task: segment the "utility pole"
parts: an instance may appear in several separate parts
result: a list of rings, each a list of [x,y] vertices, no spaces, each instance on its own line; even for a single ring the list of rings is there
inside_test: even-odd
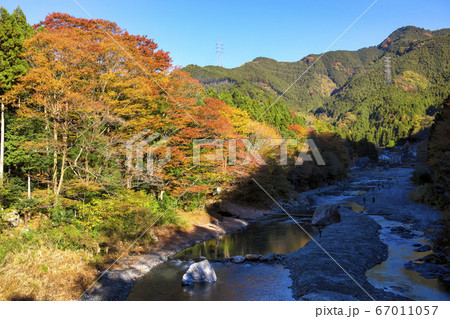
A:
[[[223,51],[223,43],[222,41],[218,41],[216,47],[216,51],[218,54],[218,66],[222,67],[223,65],[222,57]]]
[[[384,57],[385,61],[385,81],[387,85],[391,85],[392,84],[391,73],[391,58],[389,57]]]

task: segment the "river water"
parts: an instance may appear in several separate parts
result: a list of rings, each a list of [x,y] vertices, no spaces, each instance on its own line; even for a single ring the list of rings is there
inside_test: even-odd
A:
[[[311,238],[290,218],[272,218],[252,223],[246,230],[225,235],[196,245],[181,252],[171,261],[158,265],[147,275],[138,280],[128,296],[128,300],[293,300],[290,287],[292,282],[289,276],[289,271],[278,264],[269,264],[254,262],[247,262],[240,264],[211,262],[219,280],[213,284],[196,284],[191,287],[181,286],[181,278],[195,258],[203,256],[210,260],[232,257],[236,255],[255,254],[263,255],[269,253],[285,254],[302,248]],[[423,234],[417,233],[415,238],[405,239],[391,233],[389,228],[404,224],[386,219],[381,216],[370,216],[382,226],[380,237],[389,247],[389,256],[387,260],[371,269],[367,273],[368,280],[376,287],[408,297],[415,300],[450,300],[450,295],[441,280],[423,278],[418,273],[404,268],[406,262],[422,257],[430,252],[421,253],[415,252],[413,244],[428,244]],[[367,180],[354,183],[346,190],[335,191],[314,196],[315,204],[337,203],[345,201],[368,187],[373,181]],[[307,218],[299,218],[298,221],[310,235],[315,236],[318,232],[308,222]]]
[[[309,237],[291,218],[279,218],[261,221],[250,224],[246,230],[224,235],[218,238],[201,243],[187,249],[175,256],[173,260],[159,265],[136,283],[127,300],[293,300],[290,287],[292,283],[288,270],[277,264],[270,264],[254,262],[247,262],[242,264],[224,263],[213,262],[212,265],[218,278],[217,282],[213,284],[196,284],[191,287],[181,286],[181,280],[183,275],[192,262],[190,259],[204,256],[210,259],[228,258],[236,255],[277,253],[284,254],[300,249],[309,241]],[[314,237],[315,231],[308,223],[302,223],[303,228]]]
[[[370,216],[374,219],[382,226],[380,237],[389,247],[389,256],[387,260],[369,270],[366,274],[370,283],[374,286],[393,293],[400,294],[415,300],[450,300],[450,295],[446,287],[446,283],[439,279],[428,279],[423,277],[418,273],[414,271],[406,269],[403,265],[408,261],[412,261],[430,254],[430,251],[422,252],[416,252],[414,244],[431,245],[420,231],[413,231],[418,236],[414,238],[403,238],[397,234],[390,232],[391,227],[404,226],[404,224],[394,221],[388,220],[381,216]]]

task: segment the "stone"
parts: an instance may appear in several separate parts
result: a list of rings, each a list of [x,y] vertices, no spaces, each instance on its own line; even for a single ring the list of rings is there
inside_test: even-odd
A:
[[[261,255],[253,254],[246,254],[245,257],[246,260],[249,261],[258,261],[261,257]]]
[[[430,254],[420,259],[420,260],[426,263],[434,264],[438,264],[440,263],[440,259],[434,254]]]
[[[213,283],[217,281],[217,277],[215,272],[208,260],[204,260],[200,262],[194,263],[188,268],[187,272],[183,275],[182,282],[183,285],[191,285],[200,282]]]
[[[230,261],[234,263],[243,263],[245,261],[245,257],[241,256],[234,256],[230,258]]]
[[[261,257],[260,260],[264,262],[271,261],[275,261],[277,259],[277,255],[274,253],[271,253],[267,254]]]
[[[3,221],[7,222],[10,227],[18,227],[20,222],[20,216],[18,212],[14,210],[13,210],[9,212],[2,213],[1,218]]]
[[[431,246],[427,245],[424,245],[420,247],[414,250],[414,251],[419,252],[424,252],[429,251],[431,250]]]
[[[316,208],[311,221],[312,225],[319,226],[327,226],[341,221],[340,211],[338,206],[337,205],[333,205],[327,204],[328,205],[323,205],[319,206]]]

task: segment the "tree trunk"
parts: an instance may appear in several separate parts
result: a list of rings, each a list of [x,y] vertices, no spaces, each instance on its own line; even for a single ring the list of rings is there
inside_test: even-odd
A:
[[[60,175],[60,176],[57,188],[55,194],[55,204],[59,203],[58,202],[58,198],[62,188],[64,177],[65,169],[65,165],[67,154],[68,149],[67,144],[67,135],[66,133],[63,137],[63,144],[64,142],[63,151],[61,162]]]
[[[89,171],[88,154],[88,149],[86,150],[85,159],[85,176],[86,182],[89,182]]]
[[[27,191],[28,195],[28,199],[31,199],[31,183],[30,176],[28,173],[28,193]]]
[[[53,161],[53,179],[52,177],[53,189],[55,195],[57,191],[57,160],[58,162],[57,153],[57,142],[58,138],[57,131],[57,125],[55,122],[53,125],[53,132],[54,144]]]

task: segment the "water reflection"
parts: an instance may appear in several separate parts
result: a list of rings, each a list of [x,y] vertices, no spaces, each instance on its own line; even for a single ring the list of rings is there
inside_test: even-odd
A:
[[[445,283],[438,279],[427,279],[421,276],[417,272],[404,268],[404,264],[411,260],[415,260],[429,254],[431,252],[415,252],[413,244],[420,242],[422,244],[430,244],[424,237],[411,239],[403,238],[396,234],[392,234],[389,227],[403,226],[399,222],[387,220],[381,216],[371,216],[383,227],[380,237],[385,243],[389,245],[389,256],[387,260],[369,270],[366,274],[370,283],[376,287],[408,297],[417,300],[450,300],[450,295],[446,290]]]
[[[213,284],[196,284],[190,287],[181,286],[181,280],[188,267],[189,263],[175,260],[155,267],[150,273],[139,280],[134,286],[127,300],[293,300],[290,288],[292,284],[288,270],[277,264],[269,264],[249,262],[243,264],[221,263],[212,263],[219,280]],[[174,257],[178,259],[189,259],[204,256],[210,259],[227,258],[235,255],[276,253],[281,254],[292,252],[304,246],[310,238],[299,226],[290,219],[284,219],[260,221],[252,224],[244,231],[227,234],[219,238],[198,244],[183,251]],[[306,225],[302,225],[310,234],[314,235],[313,227]]]
[[[259,263],[233,264],[229,263],[212,263],[218,278],[217,283],[210,283],[196,284],[192,286],[181,286],[181,279],[187,268],[188,264],[184,263],[180,264],[172,262],[167,262],[158,266],[149,274],[138,281],[133,288],[127,300],[154,301],[184,301],[213,300],[218,301],[225,300],[229,301],[234,300],[294,300],[290,288],[292,282],[289,276],[289,271],[280,265],[274,265]]]
[[[285,254],[299,249],[305,245],[310,239],[308,235],[295,223],[291,220],[272,220],[264,222],[260,222],[252,224],[244,231],[227,234],[218,238],[201,243],[187,249],[176,255],[175,258],[182,259],[196,258],[203,255],[209,259],[228,258],[236,255],[255,254],[259,254],[263,255],[269,253]],[[305,224],[303,226],[307,232],[313,235],[315,230],[309,225]]]

